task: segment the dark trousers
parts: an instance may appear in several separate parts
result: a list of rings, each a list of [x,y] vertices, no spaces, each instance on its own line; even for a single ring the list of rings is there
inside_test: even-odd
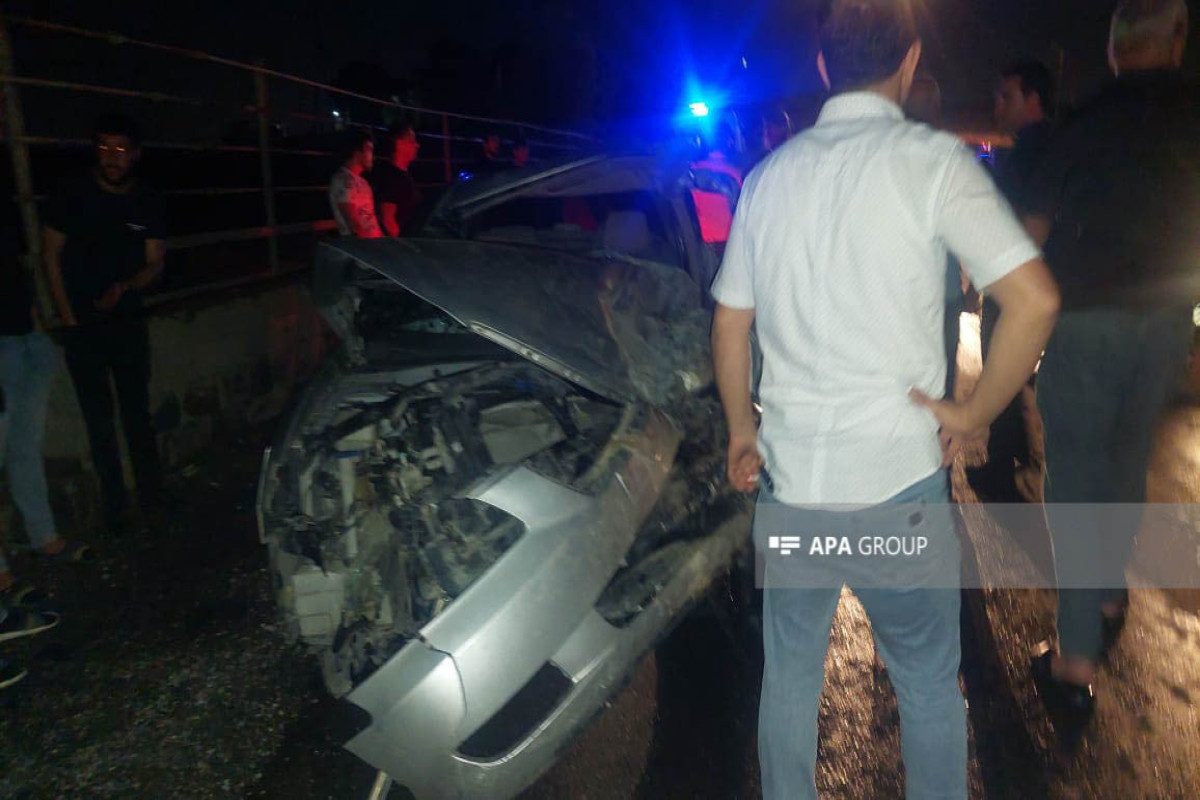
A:
[[[1031,461],[1027,432],[1022,408],[1021,397],[1019,393],[991,425],[987,448],[988,454],[987,469],[998,478],[1010,482],[1014,480],[1015,464],[1027,465]],[[981,334],[982,356],[986,362],[990,348],[990,342],[997,323],[1000,311],[995,302],[985,297],[981,317]]]
[[[147,325],[143,322],[122,320],[82,326],[69,330],[65,338],[65,357],[86,424],[94,467],[100,480],[107,524],[118,524],[126,505],[126,493],[115,425],[113,397],[109,382],[111,376],[119,402],[122,426],[142,505],[153,505],[158,501],[161,488],[161,466],[149,410],[150,348]]]
[[[1048,344],[1038,380],[1038,405],[1042,416],[1046,451],[1045,512],[1054,546],[1055,567],[1060,585],[1058,623],[1062,654],[1098,660],[1102,639],[1100,605],[1120,598],[1125,586],[1124,568],[1142,520],[1148,467],[1157,420],[1183,374],[1194,335],[1190,308],[1147,313],[1107,309],[1063,313]]]

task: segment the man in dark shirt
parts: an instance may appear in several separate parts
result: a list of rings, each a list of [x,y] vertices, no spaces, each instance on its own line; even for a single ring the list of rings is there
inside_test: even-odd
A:
[[[480,177],[494,173],[504,168],[506,164],[501,160],[500,153],[502,143],[499,134],[494,132],[489,132],[483,138],[481,144],[481,153],[468,172],[475,177]]]
[[[143,509],[158,504],[161,479],[159,457],[149,414],[150,346],[147,324],[142,313],[142,292],[162,275],[165,238],[161,200],[139,183],[133,171],[140,156],[139,137],[135,122],[121,115],[103,115],[95,128],[96,165],[85,178],[59,195],[48,208],[43,236],[46,274],[57,313],[64,329],[65,356],[87,426],[93,462],[101,483],[108,526],[119,526],[125,509],[125,489],[115,430],[109,378],[115,383],[125,435]]]
[[[1060,655],[1049,650],[1032,665],[1045,697],[1087,717],[1095,701],[1090,686],[1108,632],[1110,643],[1120,628],[1127,601],[1124,567],[1140,522],[1155,423],[1186,363],[1192,336],[1191,308],[1200,296],[1196,274],[1200,234],[1195,215],[1200,207],[1200,93],[1183,82],[1180,72],[1189,23],[1185,0],[1125,0],[1114,13],[1108,51],[1116,79],[1075,115],[1056,138],[1029,188],[1026,223],[1040,242],[1061,288],[1064,312],[1046,349],[1038,380],[1038,403],[1044,423],[1046,455],[1045,511],[1053,539],[1060,592],[1058,620]]]
[[[747,149],[737,165],[743,174],[747,175],[768,156],[788,141],[794,131],[791,118],[784,106],[775,106],[765,110],[761,117],[761,133],[755,146]],[[910,105],[912,102],[912,95],[910,95]],[[918,91],[915,83],[914,90]]]
[[[1042,63],[1024,60],[1002,71],[995,95],[994,116],[998,128],[1014,137],[1015,147],[996,167],[995,175],[998,186],[1019,216],[1026,210],[1028,187],[1049,144],[1055,87],[1053,76]],[[967,477],[972,487],[987,501],[1005,503],[1022,501],[1024,497],[1017,491],[1017,468],[1028,466],[1031,460],[1021,398],[1019,394],[992,424],[988,440],[988,459],[985,466],[967,469]],[[981,325],[982,356],[987,359],[1000,309],[991,298],[984,297]]]
[[[379,153],[382,157],[376,160],[370,178],[379,222],[385,235],[395,237],[402,234],[421,201],[421,194],[409,172],[409,167],[418,154],[419,148],[416,132],[410,124],[387,132],[381,144]]]
[[[1037,61],[1022,61],[1014,64],[1001,72],[994,100],[994,116],[998,128],[1014,137],[1014,148],[997,164],[996,175],[997,184],[1008,200],[1019,210],[1027,204],[1026,196],[1037,166],[1046,153],[1050,140],[1056,91],[1054,76],[1045,65]]]

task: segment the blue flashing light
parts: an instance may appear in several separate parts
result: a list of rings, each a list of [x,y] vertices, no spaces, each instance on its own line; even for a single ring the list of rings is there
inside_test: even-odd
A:
[[[689,104],[689,108],[693,117],[707,117],[710,112],[709,106],[704,102],[694,102]]]

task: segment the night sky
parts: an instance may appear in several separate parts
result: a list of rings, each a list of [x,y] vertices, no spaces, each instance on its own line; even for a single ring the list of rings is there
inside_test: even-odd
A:
[[[460,78],[487,88],[494,59],[501,52],[524,53],[526,84],[489,101],[421,96],[429,106],[468,105],[489,113],[529,113],[565,124],[665,113],[682,102],[688,75],[710,85],[737,85],[745,100],[766,100],[817,92],[811,19],[816,0],[604,0],[517,0],[485,3],[450,0],[435,2],[207,0],[204,13],[172,9],[161,0],[126,0],[114,4],[78,0],[29,0],[5,3],[6,11],[201,49],[240,59],[264,59],[269,66],[328,81],[350,60],[377,62],[394,77],[419,80],[436,50],[455,52],[462,69],[479,74]],[[1025,56],[1041,57],[1053,65],[1057,46],[1065,52],[1067,97],[1076,100],[1093,90],[1106,75],[1104,45],[1112,2],[1091,0],[913,0],[924,20],[925,65],[941,82],[948,112],[957,117],[987,115],[991,77],[1006,61]],[[143,62],[133,67],[111,49],[63,46],[61,37],[31,37],[18,25],[13,30],[19,73],[134,85],[179,93],[210,91],[227,78],[173,71]],[[574,81],[532,86],[548,73],[575,73]],[[522,94],[555,94],[535,107]],[[1189,67],[1197,65],[1197,46],[1191,47]]]

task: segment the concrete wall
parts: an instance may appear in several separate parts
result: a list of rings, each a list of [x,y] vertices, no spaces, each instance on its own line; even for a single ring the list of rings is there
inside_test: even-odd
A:
[[[153,309],[150,324],[152,358],[151,407],[166,470],[185,468],[189,457],[205,447],[219,430],[237,432],[269,425],[287,407],[299,384],[311,376],[331,343],[330,334],[313,303],[306,276],[289,282]],[[90,463],[86,432],[72,385],[60,353],[59,368],[54,380],[48,415],[45,452],[55,509],[63,529],[95,524],[97,490]]]

